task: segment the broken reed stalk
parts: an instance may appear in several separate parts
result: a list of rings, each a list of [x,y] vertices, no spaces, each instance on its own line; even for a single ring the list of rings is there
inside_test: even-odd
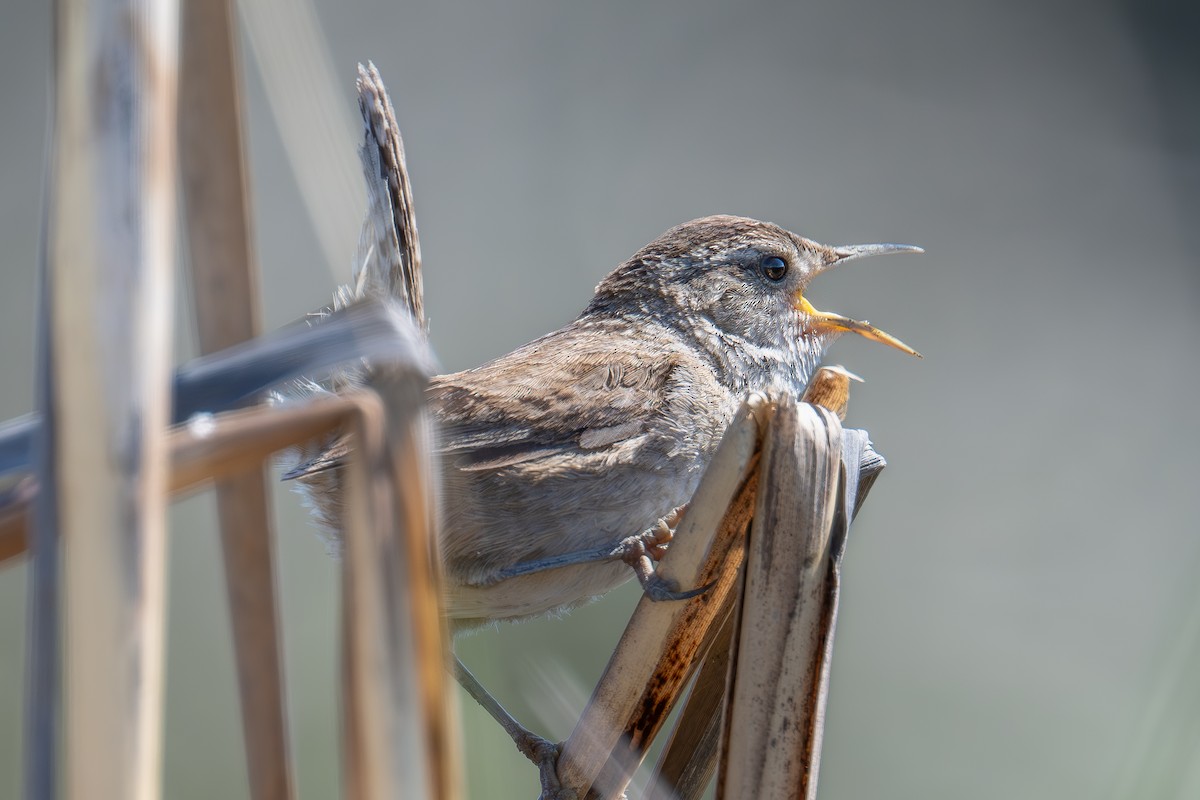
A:
[[[653,772],[653,780],[647,795],[650,800],[698,800],[707,789],[716,771],[729,665],[737,619],[733,606],[741,601],[744,589],[740,588],[726,598],[721,628],[713,634],[713,645],[707,649],[691,690]],[[843,421],[847,413],[850,381],[858,379],[840,366],[826,366],[817,370],[807,386],[802,402],[829,410]],[[858,457],[846,458],[846,464],[861,462]],[[871,469],[872,480],[878,469]]]
[[[317,397],[307,403],[281,407],[260,406],[211,416],[171,430],[167,438],[170,455],[168,490],[174,494],[183,495],[209,488],[211,483],[239,474],[271,457],[273,453],[337,430],[352,423],[358,413],[361,391],[342,395]]]
[[[386,400],[373,392],[356,392],[322,398],[297,407],[251,409],[220,415],[174,432],[174,487],[179,490],[193,489],[210,479],[244,472],[249,461],[260,461],[274,451],[347,427],[354,435],[354,458],[349,469],[343,620],[344,791],[351,799],[405,796],[453,798],[459,795],[453,704],[447,702],[444,664],[448,645],[437,608],[438,581],[431,558],[433,514],[428,425],[421,407],[412,401],[423,393],[424,382],[409,375],[380,379]]]
[[[850,375],[840,368],[825,368],[816,375],[805,398],[832,406],[832,410],[782,397],[773,413],[763,410],[761,435],[774,455],[752,465],[752,476],[731,509],[703,507],[709,476],[707,472],[685,519],[702,528],[725,512],[722,534],[727,534],[731,517],[741,520],[736,532],[745,533],[748,509],[736,511],[739,502],[755,503],[754,526],[748,539],[754,563],[746,566],[754,586],[735,580],[743,560],[743,539],[711,548],[725,553],[720,578],[705,596],[715,605],[687,619],[683,635],[668,624],[656,630],[654,606],[643,599],[560,759],[559,776],[566,789],[597,798],[618,797],[695,669],[701,670],[651,781],[648,798],[696,798],[703,794],[717,766],[718,741],[725,751],[719,786],[725,797],[814,797],[837,603],[841,558],[849,522],[884,462],[869,448],[864,431],[843,431],[837,418],[845,413]],[[682,528],[659,568],[671,569],[672,551],[691,541],[692,559],[707,552],[703,536],[690,540]],[[749,463],[732,451],[715,454],[709,470],[715,473],[746,468]]]
[[[833,610],[830,606],[831,545],[838,508],[843,431],[834,414],[805,404],[781,403],[776,410],[764,448],[762,481],[750,538],[724,718],[723,760],[717,797],[815,798],[825,700],[826,644],[832,634]]]
[[[131,0],[95,6],[82,0],[62,0],[57,4],[51,174],[48,201],[39,405],[44,424],[39,462],[38,558],[56,559],[59,537],[64,541],[62,586],[43,583],[57,572],[34,567],[31,594],[30,743],[25,793],[28,798],[55,797],[56,773],[65,777],[65,797],[151,798],[159,795],[162,694],[169,361],[175,177],[176,8],[170,1]],[[65,628],[64,692],[65,759],[59,764],[51,716],[59,712],[59,655],[50,644],[60,633]],[[66,602],[63,622],[54,611],[59,593]]]
[[[347,740],[346,769],[349,797],[423,796],[450,798],[460,796],[457,741],[452,702],[447,701],[444,666],[447,647],[437,606],[438,582],[431,559],[432,519],[428,430],[423,411],[412,412],[412,397],[422,395],[427,361],[418,358],[406,365],[406,374],[381,378],[379,388],[390,396],[385,404],[373,391],[314,398],[307,403],[282,407],[262,406],[200,418],[170,432],[172,491],[192,491],[257,467],[274,452],[349,426],[371,441],[370,469],[363,469],[370,501],[363,506],[364,522],[348,534],[368,555],[347,566],[347,592],[353,592],[352,607],[368,611],[346,615],[346,652],[359,654],[347,660]],[[416,384],[405,392],[399,384],[402,380]]]
[[[429,423],[424,410],[424,385],[384,373],[373,380],[388,416],[387,430],[377,429],[374,414],[363,415],[356,426],[351,466],[348,474],[344,595],[344,665],[345,794],[348,798],[423,797],[454,798],[461,794],[456,725],[447,683],[448,639],[439,608],[439,582],[434,561],[434,493]]]
[[[208,481],[242,473],[274,452],[346,427],[355,434],[354,452],[361,454],[357,467],[352,467],[348,487],[355,511],[348,520],[344,584],[344,773],[346,795],[351,798],[408,796],[452,798],[460,795],[453,704],[447,701],[445,662],[447,642],[437,608],[438,581],[431,558],[432,519],[428,427],[422,411],[411,406],[412,396],[421,394],[424,382],[403,377],[417,386],[403,391],[396,377],[383,378],[387,399],[362,391],[320,398],[296,407],[261,407],[219,415],[172,432],[172,488],[179,492],[202,488]]]
[[[277,451],[345,427],[356,433],[355,450],[364,456],[349,480],[359,514],[348,520],[344,626],[345,666],[345,792],[350,799],[402,796],[453,798],[460,795],[453,704],[446,701],[445,670],[446,641],[437,607],[437,580],[430,557],[432,515],[427,424],[423,414],[407,415],[392,377],[386,402],[373,392],[354,392],[287,408],[258,407],[216,416],[172,431],[172,489],[182,492],[202,488],[210,481],[240,474]],[[398,435],[389,435],[388,416],[396,417]]]
[[[349,799],[404,796],[451,798],[461,796],[455,707],[448,697],[445,667],[448,645],[437,604],[439,583],[432,557],[434,535],[428,423],[420,403],[424,382],[411,375],[385,375],[377,378],[379,393],[359,391],[319,398],[295,407],[259,408],[228,413],[177,430],[173,436],[175,489],[195,489],[208,479],[245,471],[248,461],[260,461],[271,453],[345,427],[355,434],[352,450],[356,454],[349,476],[343,618],[344,791]]]
[[[238,84],[239,76],[231,0],[187,0],[183,3],[181,97],[179,126],[181,177],[191,278],[201,353],[209,354],[253,338],[260,333],[259,278],[253,254]],[[243,472],[218,481],[215,490],[240,696],[245,757],[251,797],[255,800],[287,800],[294,795],[288,739],[272,545],[273,537],[265,466],[259,463]]]
[[[212,355],[192,360],[175,370],[174,422],[202,426],[216,414],[239,408],[281,383],[364,358],[399,364],[427,372],[432,369],[431,357],[416,326],[389,302],[364,302],[333,312],[322,318],[319,325],[292,325]],[[35,414],[0,424],[0,454],[4,455],[5,480],[14,482],[0,494],[0,563],[25,553],[28,543],[26,538],[29,507],[37,494],[37,484],[32,475],[32,441],[43,434],[40,418]],[[247,469],[256,467],[263,457],[242,459]],[[189,468],[191,461],[175,459],[173,469]],[[180,487],[179,478],[173,478],[174,491]],[[256,433],[247,429],[245,435],[252,438]],[[192,476],[192,484],[204,476]],[[326,397],[309,401],[320,404]],[[178,429],[170,434],[174,442]]]
[[[712,584],[712,589],[686,602],[658,603],[644,597],[637,607],[607,667],[577,725],[563,747],[557,772],[564,787],[583,796],[589,788],[602,798],[619,797],[693,671],[707,631],[736,580],[740,561],[740,541],[750,520],[759,442],[769,409],[764,397],[751,395],[731,423],[684,516],[671,547],[658,565],[659,575],[685,589]]]

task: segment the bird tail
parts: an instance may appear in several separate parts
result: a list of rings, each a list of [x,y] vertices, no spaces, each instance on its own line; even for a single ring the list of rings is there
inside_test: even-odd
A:
[[[424,313],[420,247],[402,139],[390,99],[376,67],[369,61],[367,65],[358,64],[357,91],[364,132],[359,152],[368,201],[367,211],[360,231],[350,282],[335,289],[331,305],[312,314],[312,318],[319,319],[331,312],[365,300],[393,300],[409,313],[423,334],[427,334],[427,322]],[[321,382],[309,381],[298,387],[302,395],[323,391],[336,392],[361,384],[366,374],[366,364],[360,364],[331,375]]]
[[[422,331],[427,330],[423,304],[420,245],[414,213],[411,187],[406,166],[404,148],[392,105],[376,67],[370,61],[367,66],[359,65],[357,83],[360,110],[364,126],[364,138],[359,151],[369,202],[367,214],[360,234],[351,291],[354,299],[390,297],[398,301],[410,312]]]
[[[334,310],[368,300],[389,300],[399,303],[412,317],[422,335],[427,335],[421,276],[421,253],[403,144],[393,108],[377,68],[370,62],[358,65],[357,90],[363,125],[363,140],[358,150],[368,197],[367,213],[358,240],[351,282],[335,290],[332,306],[312,315],[319,318]],[[285,480],[296,480],[295,487],[309,506],[331,552],[341,553],[341,470],[347,448],[346,439],[330,436],[294,450],[285,457]],[[336,393],[363,383],[369,366],[362,361],[318,381],[306,381],[296,387],[291,396]]]

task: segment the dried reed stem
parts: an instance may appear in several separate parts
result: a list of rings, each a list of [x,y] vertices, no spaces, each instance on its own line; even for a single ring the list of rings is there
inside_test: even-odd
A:
[[[272,332],[226,350],[188,362],[176,370],[175,385],[178,393],[175,399],[175,421],[189,423],[194,431],[202,430],[214,420],[243,419],[235,413],[230,417],[209,415],[238,407],[277,384],[348,362],[369,358],[429,373],[432,359],[416,326],[387,302],[365,302],[332,313],[315,326],[299,325]],[[26,471],[32,468],[33,440],[45,433],[37,414],[0,424],[0,450],[9,466],[5,481],[16,475],[15,487],[0,491],[0,563],[24,553],[27,546],[28,507],[37,493],[37,483]],[[173,492],[203,481],[208,477],[192,458],[175,458],[173,470],[192,470],[194,474],[173,477]],[[284,435],[284,443],[260,455],[239,457],[246,470],[256,468],[264,457],[275,449],[297,443]],[[267,413],[260,417],[274,429],[277,417]],[[173,431],[172,441],[187,440],[187,432]],[[288,420],[295,409],[291,407],[280,420]],[[249,427],[243,433],[250,438],[257,434]],[[322,408],[325,398],[312,401]],[[239,460],[236,453],[225,457]]]
[[[648,797],[652,800],[694,800],[702,796],[716,771],[729,665],[737,619],[733,605],[743,597],[740,589],[726,598],[725,620],[707,651],[688,698],[656,766]],[[814,374],[805,391],[803,402],[825,408],[844,420],[848,406],[850,381],[858,379],[842,367],[822,367]],[[861,460],[856,455],[846,460],[847,465],[858,464]]]
[[[658,566],[659,574],[685,589],[713,583],[712,589],[689,601],[658,603],[642,598],[583,714],[563,749],[558,772],[564,786],[582,794],[590,788],[601,798],[619,797],[697,664],[697,656],[726,596],[733,588],[741,561],[739,542],[749,521],[754,488],[753,479],[760,437],[769,411],[763,398],[752,395],[731,423],[685,514],[672,545]]]
[[[380,381],[381,394],[364,394],[355,426],[347,483],[343,633],[344,792],[352,800],[398,797],[457,797],[457,763],[447,700],[446,671],[447,642],[438,610],[437,580],[433,571],[431,459],[423,403],[423,386],[390,376]]]
[[[44,451],[40,501],[49,510],[39,514],[39,528],[51,537],[56,514],[64,539],[66,760],[62,768],[68,798],[152,798],[159,794],[162,693],[169,366],[175,176],[176,8],[170,1],[131,0],[97,5],[80,0],[60,0],[56,9],[56,67],[46,289],[49,302],[48,345],[40,354],[48,363],[50,393],[40,403],[52,451]],[[31,797],[41,788],[35,774],[26,786]]]
[[[256,337],[260,331],[258,274],[253,256],[239,97],[239,71],[231,0],[186,0],[183,7],[181,99],[179,127],[181,168],[192,282],[201,353],[208,354]],[[253,800],[285,800],[293,796],[272,549],[272,530],[264,466],[260,465],[219,481],[215,487],[240,696],[247,771]]]
[[[776,410],[764,449],[763,478],[750,539],[722,746],[724,758],[717,796],[769,798],[815,797],[836,597],[831,589],[835,522],[840,512],[842,430],[834,413],[805,404],[781,403]]]

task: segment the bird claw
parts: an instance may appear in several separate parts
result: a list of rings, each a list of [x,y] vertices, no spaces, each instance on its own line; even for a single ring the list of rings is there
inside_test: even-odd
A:
[[[651,574],[646,580],[641,581],[644,594],[654,602],[687,600],[705,593],[715,585],[715,581],[700,587],[688,590],[678,590],[672,582],[655,574]]]
[[[674,532],[682,518],[687,506],[678,506],[641,534],[629,537],[621,542],[612,552],[613,558],[620,558],[633,569],[647,597],[654,601],[685,600],[706,592],[712,584],[695,589],[681,591],[668,580],[657,575],[654,563],[662,558],[674,536]]]
[[[660,560],[665,554],[686,509],[686,504],[674,508],[646,531],[639,535],[646,547],[646,554],[654,561]]]
[[[686,509],[686,504],[675,508],[642,533],[631,536],[623,540],[611,551],[610,556],[624,561],[637,569],[636,563],[641,560],[658,561],[664,556]]]

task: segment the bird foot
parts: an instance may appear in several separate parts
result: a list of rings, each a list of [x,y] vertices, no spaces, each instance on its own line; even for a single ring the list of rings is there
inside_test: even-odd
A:
[[[538,800],[577,800],[575,792],[564,789],[557,775],[557,761],[561,751],[561,746],[525,730],[519,735],[514,735],[513,740],[520,752],[538,768],[541,791]]]
[[[686,504],[675,508],[645,531],[622,540],[608,553],[611,558],[618,558],[633,566],[639,560],[644,558],[648,561],[657,561],[662,558],[674,536],[675,531],[686,509]]]
[[[709,586],[683,591],[674,586],[671,582],[657,574],[654,563],[662,558],[674,536],[675,531],[686,509],[686,505],[677,507],[645,531],[621,541],[612,552],[612,557],[621,559],[633,569],[647,597],[654,601],[683,600],[689,599],[707,591]]]
[[[686,509],[686,505],[677,507],[645,531],[622,540],[614,547],[568,553],[513,565],[497,572],[492,583],[547,570],[600,561],[620,560],[629,565],[634,571],[647,596],[656,601],[689,599],[707,591],[711,585],[682,592],[669,581],[657,575],[655,563],[664,556]]]

